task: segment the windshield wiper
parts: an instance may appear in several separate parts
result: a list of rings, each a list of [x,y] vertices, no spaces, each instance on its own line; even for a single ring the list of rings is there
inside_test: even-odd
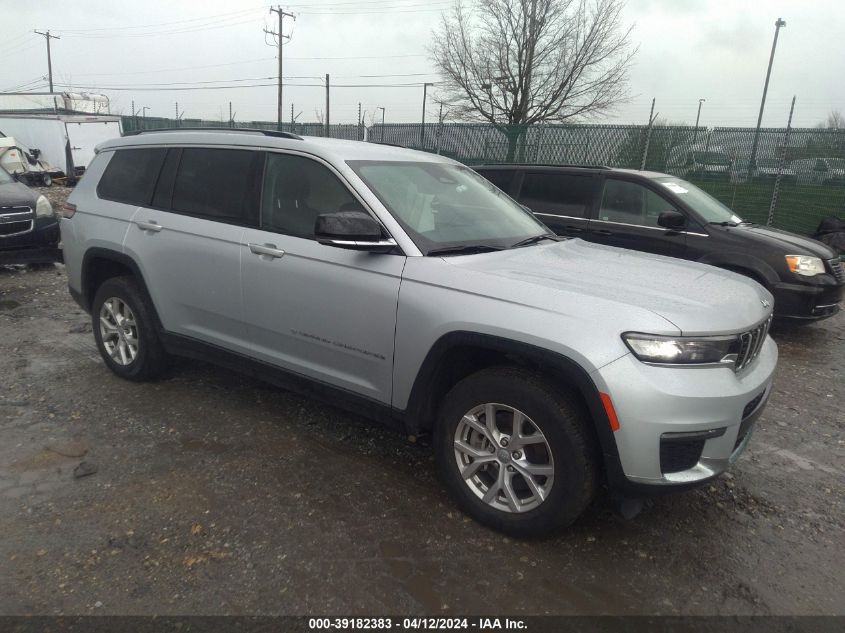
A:
[[[725,221],[712,221],[707,223],[710,225],[713,225],[729,227],[735,227],[740,225],[738,224],[733,222]]]
[[[510,248],[515,248],[530,245],[546,239],[554,241],[559,241],[559,237],[555,234],[551,233],[547,233],[529,237],[510,246]]]
[[[480,253],[483,252],[500,251],[504,248],[496,246],[484,244],[466,244],[460,245],[431,249],[425,255],[444,255],[448,254],[452,255]]]

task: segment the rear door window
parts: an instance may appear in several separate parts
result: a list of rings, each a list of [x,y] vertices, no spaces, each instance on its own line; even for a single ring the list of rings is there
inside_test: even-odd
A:
[[[514,176],[517,172],[514,170],[485,170],[480,172],[482,176],[492,183],[501,190],[506,193],[510,193],[510,189],[513,182]]]
[[[138,148],[136,149],[121,149],[115,150],[97,186],[97,194],[99,198],[140,206],[144,206],[149,204],[166,152],[165,148]]]
[[[208,219],[243,225],[258,226],[260,179],[262,154],[256,151],[207,148],[183,148],[173,187],[171,209],[176,212]]]
[[[535,212],[577,218],[587,218],[592,200],[596,181],[592,175],[582,175],[559,173],[527,173],[524,178],[520,195],[520,202]]]

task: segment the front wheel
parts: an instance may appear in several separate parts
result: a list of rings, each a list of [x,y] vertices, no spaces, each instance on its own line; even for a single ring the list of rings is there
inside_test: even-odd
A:
[[[591,501],[598,483],[598,458],[586,411],[577,399],[552,387],[541,375],[515,368],[499,367],[481,371],[462,380],[446,395],[435,431],[435,452],[440,473],[450,494],[463,511],[481,523],[502,532],[521,537],[541,535],[570,524],[579,516]]]

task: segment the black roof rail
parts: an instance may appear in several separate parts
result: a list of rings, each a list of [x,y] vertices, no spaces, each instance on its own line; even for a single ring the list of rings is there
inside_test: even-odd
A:
[[[603,170],[611,170],[615,168],[604,165],[574,164],[533,163],[486,163],[478,165],[472,165],[473,168],[486,168],[490,169],[499,168],[527,168],[538,167],[540,168],[551,167],[577,168]]]
[[[179,128],[167,128],[136,130],[125,132],[124,136],[140,135],[145,133],[198,131],[211,132],[244,133],[259,134],[266,136],[278,138],[283,138],[295,140],[304,140],[301,136],[288,132],[273,130],[266,130],[251,128],[235,128],[201,127],[181,127]]]

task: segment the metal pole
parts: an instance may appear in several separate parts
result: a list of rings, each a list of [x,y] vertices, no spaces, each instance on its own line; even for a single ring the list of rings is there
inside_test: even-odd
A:
[[[425,134],[425,112],[426,108],[427,88],[432,83],[423,83],[423,92],[422,115],[421,127],[420,134],[420,144],[421,150],[425,148],[424,142]]]
[[[694,136],[693,141],[694,146],[697,139],[697,137],[699,126],[700,116],[703,102],[707,99],[699,99],[697,116],[695,126]]]
[[[443,128],[443,105],[441,101],[440,106],[438,120],[438,125],[436,145],[436,151],[439,156],[441,149],[441,143]]]
[[[773,62],[780,28],[786,26],[786,22],[779,17],[775,24],[776,27],[765,80],[764,87],[753,143],[748,172],[748,177],[751,181],[752,172],[756,164],[756,158],[761,124]]]
[[[325,76],[326,102],[325,125],[325,137],[330,137],[330,97],[329,93],[330,81],[330,75],[327,73]]]
[[[377,108],[382,111],[382,125],[381,129],[380,142],[384,142],[384,138],[385,116],[385,109],[386,108],[382,107]]]
[[[654,110],[656,98],[653,98],[649,117],[649,121],[647,130],[646,135],[646,140],[642,157],[640,168],[641,171],[645,169],[649,148],[652,126],[654,119]]]
[[[362,106],[361,102],[358,102],[358,134],[359,140],[363,140],[362,127],[363,123],[362,116]]]
[[[776,208],[779,192],[780,183],[782,178],[782,170],[786,155],[786,150],[788,143],[791,130],[791,125],[796,99],[794,95],[791,104],[787,127],[784,136],[778,168],[777,176],[776,177],[769,211],[767,219],[767,226],[773,225],[774,213]]]

